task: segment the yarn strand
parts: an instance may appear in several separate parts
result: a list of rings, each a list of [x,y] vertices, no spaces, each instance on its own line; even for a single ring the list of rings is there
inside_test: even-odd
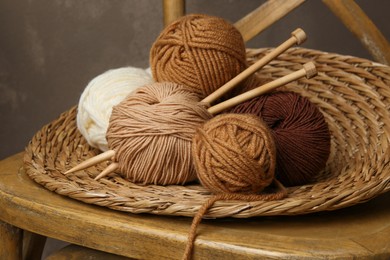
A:
[[[194,217],[191,225],[185,250],[182,259],[187,260],[191,259],[194,246],[194,242],[196,237],[196,231],[202,219],[213,205],[218,201],[227,201],[236,200],[252,202],[257,201],[271,201],[283,199],[288,195],[287,190],[280,182],[275,179],[274,182],[278,189],[278,192],[270,194],[250,194],[228,193],[218,194],[208,199],[201,207],[197,213]]]

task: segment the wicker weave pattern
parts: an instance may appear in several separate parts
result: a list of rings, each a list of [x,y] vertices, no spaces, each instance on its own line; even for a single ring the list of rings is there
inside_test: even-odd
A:
[[[232,217],[243,218],[270,215],[293,215],[344,208],[373,198],[390,189],[390,68],[364,59],[301,48],[292,48],[261,70],[261,74],[271,78],[278,78],[301,68],[301,65],[309,61],[315,61],[319,74],[315,78],[302,80],[288,84],[285,88],[307,97],[318,106],[325,116],[332,134],[331,153],[326,169],[314,184],[288,188],[289,196],[283,200],[266,202],[218,201],[209,212],[207,217]],[[169,215],[194,216],[200,207],[211,194],[200,185],[178,186],[142,186],[136,185],[116,175],[96,181],[92,179],[107,165],[101,165],[66,176],[61,173],[99,152],[88,145],[75,126],[76,106],[36,133],[27,147],[24,159],[27,174],[36,182],[55,192],[81,201],[106,207],[116,210],[137,213],[148,213]],[[270,50],[268,49],[248,49],[248,62],[253,62]]]

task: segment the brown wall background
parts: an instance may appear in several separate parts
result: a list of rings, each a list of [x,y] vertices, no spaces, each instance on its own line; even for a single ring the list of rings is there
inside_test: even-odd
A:
[[[162,0],[0,0],[0,159],[23,150],[33,135],[45,124],[53,120],[62,112],[77,104],[82,91],[91,79],[109,69],[126,66],[148,67],[149,49],[162,28]],[[320,0],[308,0],[304,4],[251,41],[247,43],[247,47],[273,47],[285,40],[293,29],[300,27],[304,29],[308,35],[308,40],[302,47],[372,59],[360,43],[342,24]],[[222,17],[230,21],[235,22],[265,1],[261,0],[187,0],[187,13],[205,13]],[[390,0],[358,0],[356,1],[371,18],[387,39],[390,39],[390,29],[389,20]]]

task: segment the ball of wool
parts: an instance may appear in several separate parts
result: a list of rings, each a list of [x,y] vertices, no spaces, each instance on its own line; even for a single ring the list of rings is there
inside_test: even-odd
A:
[[[124,67],[122,68],[112,69],[105,72],[92,79],[83,91],[79,100],[77,115],[77,127],[88,143],[90,145],[103,151],[108,151],[108,146],[105,135],[107,130],[112,109],[112,107],[122,101],[126,96],[139,87],[153,82],[152,78],[144,69],[132,67]]]
[[[198,177],[202,185],[206,187],[215,193],[247,193],[252,194],[260,192],[273,181],[276,162],[276,148],[270,131],[266,124],[255,115],[245,114],[223,114],[213,118],[207,122],[197,130],[194,136],[192,150]]]
[[[150,52],[150,61],[153,77],[157,82],[170,81],[185,85],[190,87],[203,98],[210,94],[241,72],[247,67],[246,60],[246,53],[245,44],[241,34],[235,27],[225,20],[221,18],[207,15],[197,14],[190,14],[182,17],[172,23],[165,28],[158,37],[152,46]]]
[[[164,185],[173,184],[183,184],[196,179],[196,172],[192,161],[191,148],[192,139],[196,128],[206,120],[212,118],[204,103],[199,102],[199,97],[187,87],[173,83],[167,82],[163,83],[155,83],[139,88],[119,104],[113,108],[107,133],[107,138],[110,149],[115,151],[115,160],[119,165],[119,173],[125,178],[135,183]]]
[[[328,126],[323,115],[314,103],[307,98],[293,92],[283,91],[277,91],[253,99],[243,103],[233,108],[228,112],[237,113],[251,113],[257,115],[268,125],[272,132],[275,142],[277,150],[277,163],[275,177],[286,186],[302,185],[311,182],[316,175],[325,168],[330,151],[330,134]]]

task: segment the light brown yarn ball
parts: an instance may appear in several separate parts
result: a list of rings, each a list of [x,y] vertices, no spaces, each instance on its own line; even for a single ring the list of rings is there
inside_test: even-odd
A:
[[[203,186],[209,189],[215,193],[248,193],[252,194],[260,192],[273,181],[276,161],[276,148],[271,134],[264,122],[254,115],[246,114],[222,114],[206,122],[202,127],[198,129],[193,139],[193,143],[192,150],[198,177]]]
[[[119,173],[134,183],[163,185],[174,184],[183,184],[196,179],[196,172],[193,165],[191,150],[192,139],[196,128],[211,117],[204,104],[200,103],[198,96],[187,87],[173,83],[155,83],[139,88],[119,104],[113,108],[106,136],[110,149],[115,151],[115,160],[119,165]]]
[[[163,30],[154,43],[150,52],[150,64],[154,80],[159,82],[168,81],[179,83],[190,87],[203,98],[210,94],[241,72],[247,67],[246,62],[246,53],[245,44],[241,34],[233,25],[221,18],[207,15],[197,14],[191,14],[182,17],[170,24]]]

